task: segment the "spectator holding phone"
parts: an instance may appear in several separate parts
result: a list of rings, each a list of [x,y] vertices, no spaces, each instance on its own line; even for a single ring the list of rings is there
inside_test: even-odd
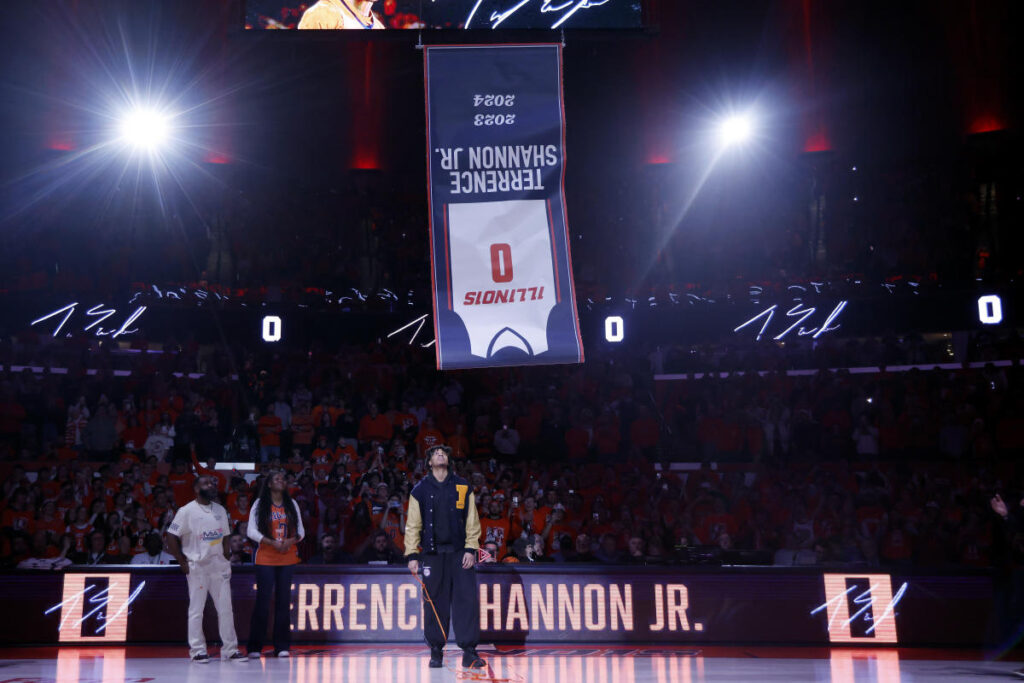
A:
[[[381,516],[380,526],[380,530],[384,532],[395,548],[404,548],[404,532],[406,521],[406,515],[399,494],[392,494],[388,499],[386,507]]]

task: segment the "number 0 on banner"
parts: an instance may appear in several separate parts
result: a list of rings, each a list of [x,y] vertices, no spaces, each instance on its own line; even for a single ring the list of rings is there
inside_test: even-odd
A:
[[[492,244],[490,248],[492,275],[493,281],[497,283],[504,283],[511,282],[514,278],[514,274],[512,262],[511,249],[510,244]]]

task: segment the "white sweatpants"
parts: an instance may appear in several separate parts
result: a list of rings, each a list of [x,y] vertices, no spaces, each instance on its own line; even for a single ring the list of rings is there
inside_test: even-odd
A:
[[[212,598],[218,617],[219,634],[222,644],[221,657],[226,658],[239,651],[233,616],[230,581],[231,575],[231,565],[225,558],[215,556],[202,563],[189,562],[189,572],[186,576],[189,593],[188,626],[188,638],[190,650],[190,657],[207,653],[205,635],[203,629],[203,617],[208,594]]]

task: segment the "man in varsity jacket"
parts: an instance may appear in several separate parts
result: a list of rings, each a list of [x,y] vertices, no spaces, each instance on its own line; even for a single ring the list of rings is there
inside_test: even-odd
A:
[[[431,649],[430,668],[440,668],[450,621],[454,622],[458,645],[463,651],[463,667],[482,668],[487,665],[476,652],[479,636],[479,599],[474,568],[481,530],[475,499],[469,482],[449,471],[450,447],[434,445],[427,454],[430,471],[411,491],[405,531],[405,554],[410,570],[415,573],[421,569],[424,587],[424,636]]]

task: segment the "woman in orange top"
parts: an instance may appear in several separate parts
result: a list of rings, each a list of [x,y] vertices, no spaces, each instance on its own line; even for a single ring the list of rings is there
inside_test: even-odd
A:
[[[274,472],[264,481],[259,497],[249,513],[247,536],[258,544],[254,560],[257,586],[257,598],[251,621],[248,648],[249,658],[259,658],[266,633],[272,591],[275,594],[273,640],[275,657],[288,657],[290,644],[290,591],[294,565],[300,562],[296,545],[305,537],[299,506],[289,496],[283,472]]]

